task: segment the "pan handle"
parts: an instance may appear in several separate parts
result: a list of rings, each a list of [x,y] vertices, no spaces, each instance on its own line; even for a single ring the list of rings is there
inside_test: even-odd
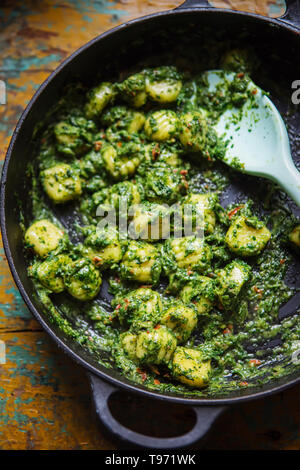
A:
[[[300,0],[285,0],[286,4],[286,10],[283,16],[276,19],[290,24],[295,27],[300,29]],[[186,0],[185,2],[175,9],[198,8],[216,8],[207,1],[209,0]]]
[[[186,0],[186,1],[176,8],[174,9],[178,10],[176,9],[194,8],[198,7],[201,8],[214,7],[206,0]]]
[[[286,10],[283,16],[280,17],[279,20],[288,23],[297,28],[300,28],[300,0],[285,0],[286,4]]]
[[[188,432],[181,436],[169,438],[157,438],[138,433],[131,430],[124,426],[116,420],[109,409],[108,400],[118,389],[106,382],[100,379],[93,374],[89,374],[94,404],[97,416],[101,422],[113,437],[117,438],[127,444],[146,449],[178,449],[190,446],[202,439],[208,432],[216,420],[225,410],[226,406],[215,406],[193,407],[196,417],[196,421],[194,427]]]

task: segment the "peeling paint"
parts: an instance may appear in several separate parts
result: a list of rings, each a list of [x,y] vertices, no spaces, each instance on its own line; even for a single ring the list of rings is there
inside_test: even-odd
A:
[[[115,445],[104,437],[92,416],[89,387],[84,372],[62,353],[41,329],[39,324],[32,318],[13,282],[2,251],[0,251],[0,339],[6,343],[6,364],[0,364],[0,449],[116,449]],[[7,105],[0,108],[0,155],[3,159],[13,129],[25,105],[39,86],[62,59],[86,42],[117,23],[127,19],[178,6],[182,0],[130,0],[123,2],[100,0],[26,0],[14,0],[0,6],[0,77],[7,85]],[[213,431],[206,444],[207,449],[300,449],[300,410],[298,406],[300,386],[276,397],[270,397],[266,400],[243,405],[231,411]],[[283,0],[215,0],[214,3],[277,16],[283,9]]]

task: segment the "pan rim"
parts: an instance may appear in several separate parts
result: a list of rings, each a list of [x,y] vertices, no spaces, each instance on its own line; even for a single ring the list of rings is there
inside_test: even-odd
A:
[[[248,17],[258,21],[280,27],[293,33],[300,34],[299,29],[294,25],[279,18],[270,18],[255,14],[225,9],[217,9],[213,7],[184,7],[180,6],[175,9],[151,14],[125,22],[97,36],[79,48],[63,61],[57,67],[45,80],[36,91],[19,118],[10,141],[3,164],[0,193],[0,212],[2,239],[6,258],[15,283],[27,307],[43,328],[61,349],[78,364],[91,373],[115,387],[135,394],[154,399],[193,406],[207,406],[230,405],[266,397],[284,390],[300,383],[300,376],[287,382],[269,389],[256,392],[252,394],[227,398],[196,398],[168,395],[162,392],[153,391],[138,384],[130,383],[126,377],[118,379],[110,375],[109,370],[100,365],[97,367],[90,363],[61,339],[44,319],[31,300],[24,287],[14,264],[13,256],[9,245],[6,227],[5,207],[7,174],[11,157],[21,128],[33,106],[50,82],[54,80],[61,70],[78,56],[97,42],[115,34],[126,27],[133,27],[137,24],[146,23],[161,17],[166,16],[210,13],[226,16],[226,15]]]

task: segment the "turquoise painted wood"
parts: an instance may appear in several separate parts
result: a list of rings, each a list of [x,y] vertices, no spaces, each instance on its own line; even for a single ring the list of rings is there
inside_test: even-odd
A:
[[[99,429],[91,407],[89,386],[83,371],[63,354],[41,329],[39,324],[32,318],[14,285],[2,250],[0,254],[0,341],[4,342],[6,357],[3,357],[3,342],[0,348],[0,449],[116,449],[116,445],[104,436]],[[130,0],[126,1],[90,0],[27,0],[1,1],[0,10],[0,79],[6,84],[6,105],[0,104],[0,159],[3,160],[12,132],[22,111],[37,88],[55,67],[73,51],[98,34],[127,19],[178,6],[181,0]],[[280,395],[233,409],[220,420],[206,444],[208,449],[300,449],[300,413],[299,398],[300,386]],[[214,0],[215,5],[251,10],[263,14],[278,15],[282,10],[282,1],[254,0]],[[137,427],[141,421],[149,424],[153,433],[157,433],[161,426],[159,417],[154,421],[152,411],[129,413],[121,398],[118,404],[126,422]],[[162,418],[169,426],[180,427],[181,411],[174,412],[171,417],[161,412]]]

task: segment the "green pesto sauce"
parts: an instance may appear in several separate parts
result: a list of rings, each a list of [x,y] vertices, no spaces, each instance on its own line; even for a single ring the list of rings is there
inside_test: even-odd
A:
[[[115,194],[124,195],[132,202],[137,188],[142,202],[159,204],[181,202],[187,194],[215,192],[223,201],[214,205],[217,222],[213,233],[206,234],[205,240],[213,257],[203,272],[214,280],[217,271],[236,259],[243,259],[251,267],[251,275],[244,285],[234,308],[226,310],[217,302],[209,313],[199,316],[198,325],[184,345],[189,348],[201,347],[205,359],[212,360],[212,370],[208,386],[202,390],[187,387],[172,378],[167,367],[154,367],[136,364],[117,346],[119,335],[128,328],[114,315],[120,300],[141,285],[123,276],[124,267],[117,262],[104,269],[103,277],[107,279],[112,300],[97,299],[81,302],[65,292],[54,294],[48,290],[33,276],[37,292],[52,320],[62,331],[92,353],[98,362],[108,367],[118,367],[127,377],[152,389],[196,396],[217,396],[239,388],[250,387],[291,373],[295,367],[290,360],[300,338],[300,320],[297,312],[283,319],[279,318],[279,310],[296,292],[285,284],[285,276],[296,255],[287,242],[288,235],[297,222],[287,207],[279,189],[266,181],[254,180],[258,190],[249,198],[242,196],[238,203],[228,205],[226,190],[241,177],[234,169],[226,167],[222,161],[226,146],[209,128],[199,145],[197,137],[202,128],[189,136],[196,151],[188,151],[181,143],[176,130],[172,129],[168,140],[152,142],[141,128],[133,132],[128,131],[137,111],[148,115],[153,134],[161,128],[151,115],[152,109],[165,108],[183,114],[204,108],[208,127],[229,106],[240,106],[252,97],[247,94],[247,68],[239,56],[238,65],[241,71],[230,85],[219,87],[213,95],[209,93],[203,76],[186,77],[174,68],[163,67],[155,72],[147,71],[112,87],[113,108],[106,104],[101,120],[88,118],[84,115],[86,91],[79,85],[68,87],[64,97],[50,113],[50,122],[42,136],[36,165],[28,169],[32,175],[32,219],[47,219],[60,226],[60,216],[56,206],[50,203],[43,188],[40,172],[62,162],[69,164],[81,178],[82,192],[71,204],[76,217],[67,224],[70,240],[63,249],[75,263],[82,255],[82,234],[87,235],[92,224],[96,224],[95,211],[99,204],[110,202],[118,204]],[[239,215],[243,215],[259,228],[258,218],[272,231],[271,241],[257,256],[242,258],[229,251],[224,240],[230,223]],[[162,262],[163,268],[155,266],[153,270],[153,285],[162,297],[164,308],[176,304],[181,290],[187,283],[192,281],[195,273],[179,269],[167,280],[168,269],[172,273],[172,260],[166,256]],[[143,92],[145,80],[152,84],[159,80],[168,80],[171,88],[178,79],[183,84],[177,99],[169,104],[163,105],[147,101],[142,107],[126,112],[128,105],[137,94]],[[115,176],[120,167],[110,172],[101,155],[108,146],[116,147],[119,160],[129,155],[139,155],[139,165],[132,174],[128,173],[124,179]],[[164,152],[176,154],[180,161],[173,167],[171,162],[162,165]],[[28,265],[41,262],[29,252]],[[154,244],[158,250],[162,250],[162,241]],[[234,69],[229,57],[223,60]],[[111,187],[117,184],[118,188],[112,194]],[[145,316],[140,320],[146,322],[150,319]],[[124,254],[126,240],[122,249]]]

